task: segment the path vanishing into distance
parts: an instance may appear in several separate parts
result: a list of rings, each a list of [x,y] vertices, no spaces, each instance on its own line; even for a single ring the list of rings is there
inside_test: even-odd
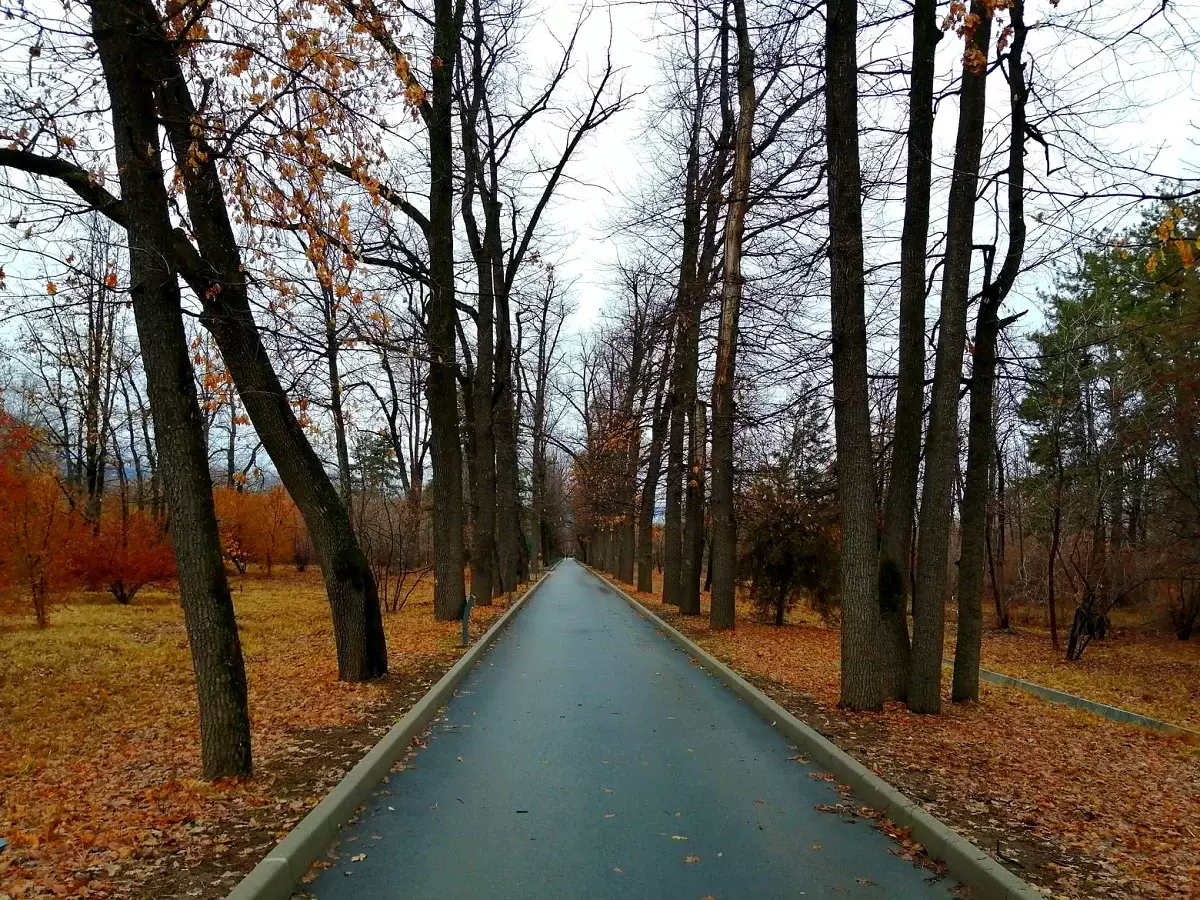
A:
[[[343,829],[338,861],[305,889],[322,900],[386,898],[564,898],[668,898],[949,897],[954,885],[894,854],[895,844],[864,820],[846,821],[815,806],[839,802],[833,784],[808,777],[816,768],[790,760],[797,752],[770,726],[633,611],[623,599],[570,558],[561,563],[479,662],[433,727],[427,745],[369,801],[358,823]]]

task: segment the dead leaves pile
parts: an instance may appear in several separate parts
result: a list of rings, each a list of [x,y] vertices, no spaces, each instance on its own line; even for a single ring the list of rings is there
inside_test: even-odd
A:
[[[0,832],[11,844],[0,857],[0,883],[12,898],[61,896],[94,897],[127,896],[174,860],[219,856],[230,848],[224,821],[235,812],[279,834],[287,830],[319,800],[320,787],[342,770],[313,774],[312,796],[283,800],[267,778],[209,783],[198,781],[199,751],[194,683],[177,595],[146,590],[130,608],[86,595],[60,607],[50,628],[38,632],[24,618],[0,619],[0,780]],[[349,685],[338,682],[328,607],[319,573],[277,574],[273,578],[249,575],[233,583],[248,673],[255,759],[261,772],[274,759],[297,752],[296,735],[309,730],[354,725],[386,699],[390,685]],[[434,622],[430,587],[419,585],[402,612],[383,616],[393,673],[419,672],[434,662],[448,664],[458,657],[459,624]],[[478,635],[504,611],[502,604],[474,610],[471,630]],[[231,863],[228,887],[257,861],[258,850]]]
[[[747,608],[734,632],[710,633],[706,616],[684,617],[643,593],[637,598],[736,669],[781,687],[775,698],[849,750],[880,775],[920,801],[929,810],[997,855],[1022,877],[1064,897],[1200,897],[1200,748],[1178,739],[1122,725],[1008,689],[984,685],[981,703],[963,707],[945,703],[942,717],[914,716],[893,704],[880,714],[855,714],[837,708],[840,649],[837,631],[813,623],[780,627],[754,624]],[[1114,682],[1117,669],[1126,674],[1121,692],[1173,696],[1169,718],[1183,725],[1200,717],[1200,679],[1192,673],[1187,691],[1160,678],[1157,673],[1195,664],[1195,649],[1169,651],[1193,655],[1193,662],[1156,655],[1156,642],[1149,639],[1089,647],[1102,684]],[[987,635],[984,662],[1029,677],[1047,670],[1034,669],[1025,640]],[[892,829],[904,853],[924,852],[905,833]],[[830,813],[851,814],[852,806],[830,803]],[[1051,686],[1089,693],[1059,680]]]

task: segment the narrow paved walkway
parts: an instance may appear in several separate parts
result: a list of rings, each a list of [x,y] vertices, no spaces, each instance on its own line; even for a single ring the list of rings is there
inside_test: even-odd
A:
[[[815,769],[788,759],[796,754],[779,734],[631,610],[624,601],[572,560],[565,560],[475,668],[436,725],[426,747],[371,800],[359,823],[344,830],[339,860],[306,889],[321,900],[391,898],[563,898],[689,898],[904,897],[948,897],[951,885],[891,853],[894,844],[863,821],[848,823],[814,806],[838,802],[831,783],[807,777]]]

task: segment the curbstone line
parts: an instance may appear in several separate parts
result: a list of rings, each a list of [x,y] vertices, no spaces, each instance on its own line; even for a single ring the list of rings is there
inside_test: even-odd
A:
[[[978,900],[1044,900],[1044,894],[1011,872],[986,852],[936,818],[834,743],[800,720],[623,590],[586,566],[587,571],[629,603],[633,609],[705,668],[815,762],[834,772],[842,783],[848,784],[865,803],[885,813],[897,826],[910,828],[913,838],[925,846],[931,857],[945,864],[949,873],[969,888]]]
[[[1029,693],[1051,702],[1083,710],[1116,722],[1143,728],[1169,735],[1191,739],[1200,742],[1200,732],[1120,708],[1014,677],[981,668],[978,675],[982,681],[1009,687]],[[946,663],[952,665],[952,660]]]
[[[342,826],[351,819],[359,807],[390,771],[393,764],[402,757],[411,743],[449,700],[458,686],[512,618],[517,614],[557,566],[557,561],[476,641],[406,714],[393,725],[386,734],[270,852],[227,896],[226,900],[288,900],[313,861],[336,840]]]

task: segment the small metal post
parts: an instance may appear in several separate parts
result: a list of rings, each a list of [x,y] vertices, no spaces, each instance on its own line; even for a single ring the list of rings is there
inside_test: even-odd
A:
[[[460,647],[470,647],[469,628],[469,621],[471,610],[475,602],[475,598],[472,593],[467,599],[462,618],[462,633]]]

